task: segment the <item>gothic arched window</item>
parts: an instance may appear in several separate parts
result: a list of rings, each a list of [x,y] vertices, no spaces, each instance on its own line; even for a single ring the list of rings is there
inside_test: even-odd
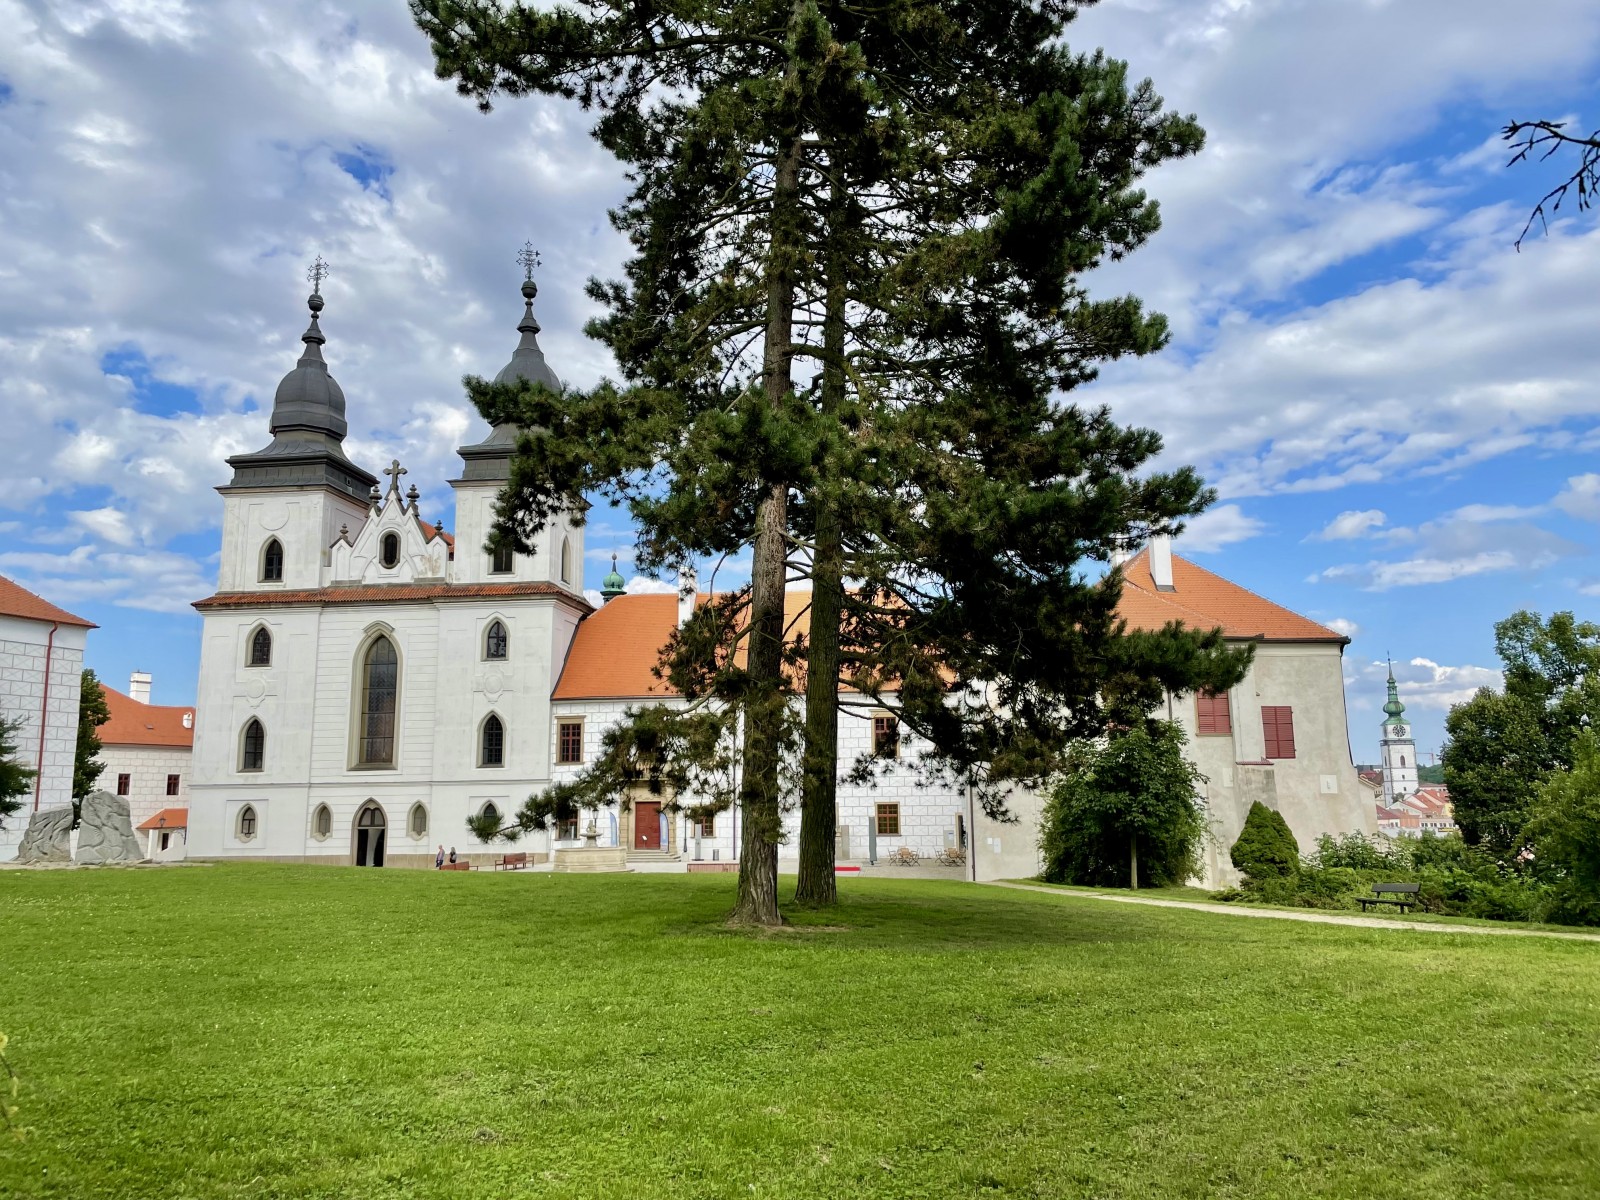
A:
[[[272,640],[271,634],[266,627],[262,626],[257,629],[251,640],[249,665],[253,667],[267,666],[271,664]]]
[[[236,835],[238,840],[243,841],[253,840],[257,831],[257,816],[256,811],[252,805],[245,805],[238,813],[236,828]]]
[[[252,717],[244,727],[241,744],[240,771],[261,771],[264,767],[265,732],[261,720]]]
[[[500,821],[501,815],[496,805],[491,801],[485,803],[480,815],[486,819],[491,819],[497,823]]]
[[[571,583],[571,562],[570,539],[564,538],[562,544],[560,554],[560,580],[565,583]]]
[[[263,582],[281,582],[283,578],[284,562],[284,554],[282,546],[278,539],[270,538],[264,546],[262,554],[260,578]]]
[[[410,811],[408,821],[409,831],[412,837],[420,839],[426,837],[428,830],[428,816],[427,809],[420,803],[415,803]]]
[[[485,720],[482,726],[480,741],[480,766],[489,767],[499,767],[504,765],[505,736],[503,723],[497,715],[491,714]]]
[[[393,764],[397,716],[398,660],[394,646],[388,637],[379,635],[366,650],[361,673],[359,752],[358,760],[361,765],[389,765]]]
[[[381,540],[381,546],[380,557],[382,566],[387,569],[392,569],[398,565],[400,554],[400,540],[398,534],[390,532],[384,534]]]
[[[505,660],[508,656],[508,633],[502,621],[496,620],[489,626],[485,636],[485,645],[484,658],[490,660]]]
[[[320,804],[314,812],[312,820],[312,832],[314,837],[319,840],[324,840],[331,835],[333,819],[331,809],[325,804]]]

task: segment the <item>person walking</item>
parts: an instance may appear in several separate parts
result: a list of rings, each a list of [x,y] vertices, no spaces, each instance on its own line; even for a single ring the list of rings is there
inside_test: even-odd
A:
[[[435,864],[436,869],[441,869],[445,861],[445,848],[443,844],[440,844],[437,850]]]

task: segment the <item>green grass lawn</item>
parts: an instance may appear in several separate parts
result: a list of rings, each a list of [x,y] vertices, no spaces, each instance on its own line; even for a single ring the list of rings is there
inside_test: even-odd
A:
[[[139,871],[0,872],[0,1028],[11,1035],[26,1140],[0,1143],[0,1196],[11,1197],[1165,1197],[1591,1197],[1600,1193],[1600,947],[1563,941],[1384,931],[1236,918],[937,882],[845,879],[834,929],[752,935],[724,930],[732,877],[450,874],[258,865]]]

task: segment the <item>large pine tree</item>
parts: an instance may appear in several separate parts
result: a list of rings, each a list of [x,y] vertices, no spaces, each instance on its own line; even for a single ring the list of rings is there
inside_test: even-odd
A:
[[[556,398],[538,389],[468,385],[484,415],[541,432],[524,437],[502,508],[501,532],[524,546],[551,513],[596,488],[631,506],[646,567],[752,549],[752,584],[704,610],[671,648],[664,668],[692,704],[698,732],[673,731],[659,712],[607,741],[611,751],[589,783],[535,803],[531,816],[673,772],[661,756],[724,746],[732,712],[743,727],[740,919],[774,922],[785,750],[793,740],[791,665],[807,668],[801,899],[830,900],[839,682],[873,703],[893,692],[904,719],[933,744],[935,764],[985,787],[1048,775],[1069,740],[1103,728],[1109,703],[1133,710],[1166,690],[1225,683],[1243,668],[1214,638],[1178,631],[1128,636],[1114,617],[1118,582],[1080,569],[1134,535],[1172,527],[1209,499],[1192,472],[1142,473],[1159,439],[1050,400],[1052,391],[1091,378],[1095,362],[1160,346],[1165,328],[1133,300],[1089,301],[1076,275],[1141,243],[1156,226],[1155,208],[1132,184],[1146,167],[1199,146],[1193,121],[1164,115],[1147,84],[1129,89],[1121,65],[1053,46],[1075,5],[1049,2],[677,5],[592,3],[581,13],[423,0],[413,4],[445,74],[485,104],[496,92],[565,94],[601,109],[595,134],[629,166],[636,186],[614,219],[637,250],[623,282],[593,288],[611,312],[592,329],[615,352],[625,383]],[[798,643],[782,629],[785,573],[797,568],[814,582],[810,638]],[[796,390],[797,359],[816,372]]]

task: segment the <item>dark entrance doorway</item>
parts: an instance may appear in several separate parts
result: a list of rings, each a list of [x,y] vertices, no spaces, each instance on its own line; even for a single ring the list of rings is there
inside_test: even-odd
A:
[[[661,850],[661,829],[660,814],[661,806],[659,802],[636,802],[633,807],[633,827],[634,831],[633,848],[637,850]]]
[[[383,810],[375,804],[367,804],[358,815],[356,826],[355,865],[381,867],[384,863],[386,836],[386,820]]]

